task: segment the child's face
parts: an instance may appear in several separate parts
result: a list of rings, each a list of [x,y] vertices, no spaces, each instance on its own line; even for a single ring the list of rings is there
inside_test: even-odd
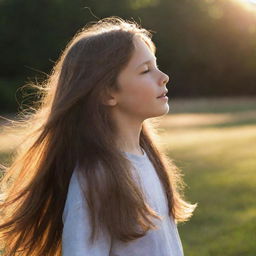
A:
[[[168,76],[157,68],[155,56],[146,43],[139,37],[135,37],[135,50],[128,64],[120,73],[117,79],[120,89],[120,91],[114,93],[114,101],[113,107],[125,114],[136,117],[140,120],[144,120],[148,118],[160,116],[168,113],[169,109],[168,101],[157,97],[167,90],[166,88],[166,84],[169,80]],[[151,61],[145,64],[144,61]]]

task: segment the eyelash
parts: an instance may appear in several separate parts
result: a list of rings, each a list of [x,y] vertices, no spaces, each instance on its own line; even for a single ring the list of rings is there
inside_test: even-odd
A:
[[[143,74],[147,73],[151,71],[151,69],[149,69],[143,72],[141,73]]]
[[[141,73],[143,74],[147,73],[151,71],[151,69],[149,69],[143,72]],[[156,65],[156,69],[159,69],[158,65],[157,67]]]

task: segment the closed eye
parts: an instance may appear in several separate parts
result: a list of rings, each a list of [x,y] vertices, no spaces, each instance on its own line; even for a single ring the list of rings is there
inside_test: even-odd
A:
[[[142,72],[142,74],[148,73],[150,70],[150,69],[147,70]]]
[[[140,74],[144,74],[147,73],[151,71],[151,69],[149,69],[144,71]],[[156,69],[159,69],[158,65],[156,65]]]

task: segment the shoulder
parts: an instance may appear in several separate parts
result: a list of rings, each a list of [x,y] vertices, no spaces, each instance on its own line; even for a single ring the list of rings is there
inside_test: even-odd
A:
[[[69,211],[70,210],[68,209],[77,210],[82,206],[84,205],[84,199],[83,192],[81,186],[79,182],[78,174],[77,169],[78,167],[77,164],[73,171],[72,175],[70,179],[69,185],[66,197],[64,209],[63,214],[63,221],[65,220],[66,216]]]

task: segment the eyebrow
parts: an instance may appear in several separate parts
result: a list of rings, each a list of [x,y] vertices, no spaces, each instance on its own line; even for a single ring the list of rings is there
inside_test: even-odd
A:
[[[153,61],[154,60],[157,61],[157,58],[156,57],[152,60],[148,60],[138,65],[137,68],[138,68],[143,65],[147,64]]]

